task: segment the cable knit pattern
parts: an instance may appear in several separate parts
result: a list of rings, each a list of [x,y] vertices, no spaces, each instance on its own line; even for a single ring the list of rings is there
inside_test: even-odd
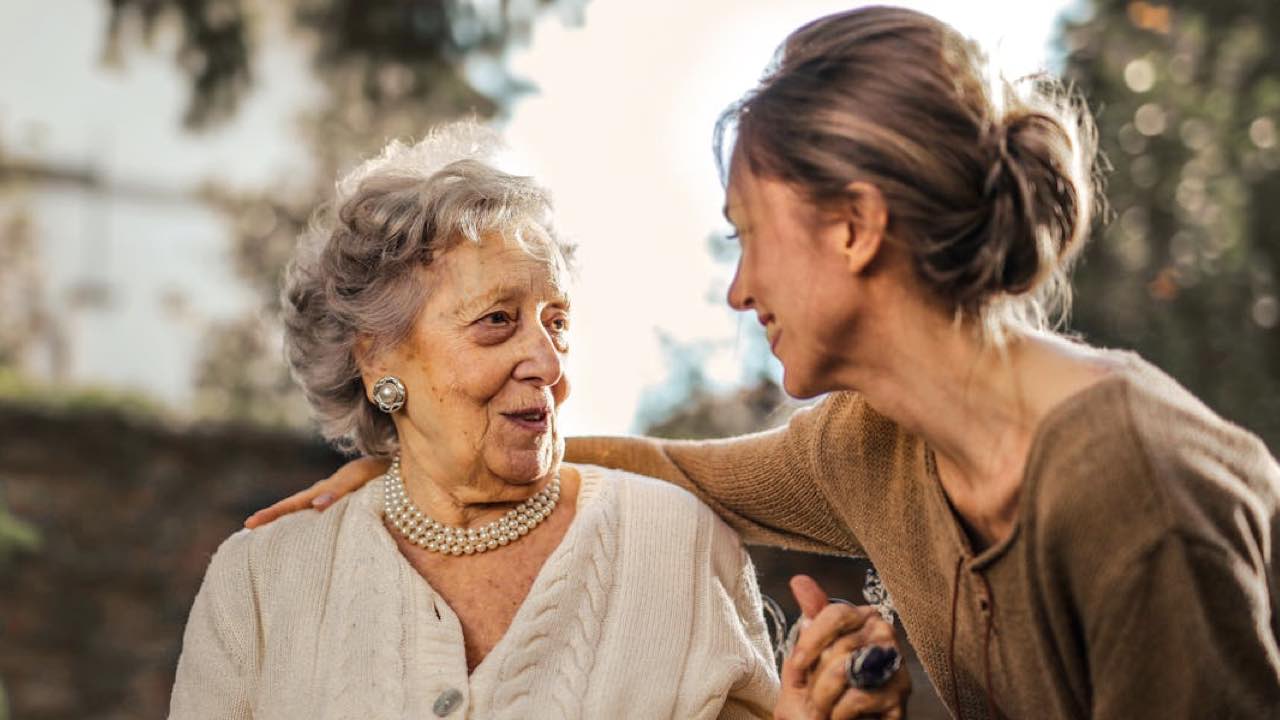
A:
[[[527,706],[535,686],[530,677],[542,671],[545,658],[561,654],[567,661],[552,669],[560,674],[560,682],[549,684],[555,717],[581,717],[581,702],[608,603],[607,592],[613,580],[612,568],[616,554],[616,500],[611,496],[594,503],[595,498],[585,498],[583,511],[596,516],[582,520],[583,532],[577,532],[549,558],[538,580],[545,578],[549,582],[519,610],[515,621],[525,628],[530,641],[505,656],[493,706],[505,708],[512,717],[530,717],[536,709]],[[590,492],[612,496],[613,488],[594,486]]]
[[[763,622],[753,569],[737,537],[689,493],[647,478],[584,466],[575,517],[562,542],[546,561],[508,631],[480,665],[468,676],[461,625],[455,613],[399,553],[381,518],[382,484],[374,482],[322,513],[298,513],[256,531],[235,533],[215,554],[189,618],[171,705],[171,718],[267,718],[320,720],[431,717],[453,698],[452,718],[694,718],[767,716],[778,691]]]

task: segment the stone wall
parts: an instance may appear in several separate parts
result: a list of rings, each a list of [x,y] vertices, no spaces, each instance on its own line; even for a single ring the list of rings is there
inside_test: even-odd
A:
[[[15,720],[164,718],[187,612],[214,548],[239,527],[246,514],[336,468],[338,458],[319,443],[292,435],[233,427],[180,430],[106,411],[58,412],[0,405],[0,490],[11,512],[35,526],[43,537],[36,552],[21,552],[0,567],[0,671]]]

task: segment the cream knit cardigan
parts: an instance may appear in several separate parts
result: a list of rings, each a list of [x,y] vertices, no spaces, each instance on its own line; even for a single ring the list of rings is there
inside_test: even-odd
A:
[[[190,614],[171,702],[170,718],[198,720],[242,718],[304,720],[435,718],[730,718],[767,716],[776,698],[777,681],[753,568],[737,536],[691,494],[656,480],[583,465],[577,513],[561,544],[548,558],[508,631],[474,672],[468,676],[461,626],[455,613],[402,556],[381,520],[382,483],[372,483],[321,513],[296,513],[257,530],[238,532],[225,541],[214,556]]]

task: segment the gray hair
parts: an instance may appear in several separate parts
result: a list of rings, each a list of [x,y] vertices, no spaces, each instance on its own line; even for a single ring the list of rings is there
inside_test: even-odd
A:
[[[407,339],[429,291],[418,271],[463,241],[481,244],[483,236],[502,233],[549,263],[568,267],[573,249],[558,236],[551,222],[552,203],[549,194],[529,178],[510,174],[496,168],[493,158],[500,147],[493,133],[470,121],[439,127],[414,145],[393,140],[378,157],[368,160],[337,182],[335,200],[317,209],[287,269],[282,296],[285,355],[294,378],[307,396],[323,436],[339,450],[387,458],[399,448],[393,421],[368,401],[357,361],[357,344],[366,338],[373,357]],[[522,232],[532,227],[544,231],[549,243],[540,234]]]

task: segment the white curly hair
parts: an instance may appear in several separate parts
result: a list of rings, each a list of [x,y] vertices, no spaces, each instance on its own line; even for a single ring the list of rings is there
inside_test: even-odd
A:
[[[374,354],[401,342],[407,336],[430,288],[424,286],[422,273],[414,272],[465,240],[478,244],[495,233],[516,241],[534,256],[565,269],[571,264],[572,247],[560,238],[552,222],[552,203],[548,192],[528,177],[506,173],[497,167],[503,147],[495,132],[471,120],[436,127],[417,143],[395,141],[336,181],[335,199],[317,210],[287,269],[282,296],[286,357],[294,378],[303,389],[325,438],[342,451],[387,457],[399,448],[393,422],[368,401],[356,356],[357,342],[366,337]]]

